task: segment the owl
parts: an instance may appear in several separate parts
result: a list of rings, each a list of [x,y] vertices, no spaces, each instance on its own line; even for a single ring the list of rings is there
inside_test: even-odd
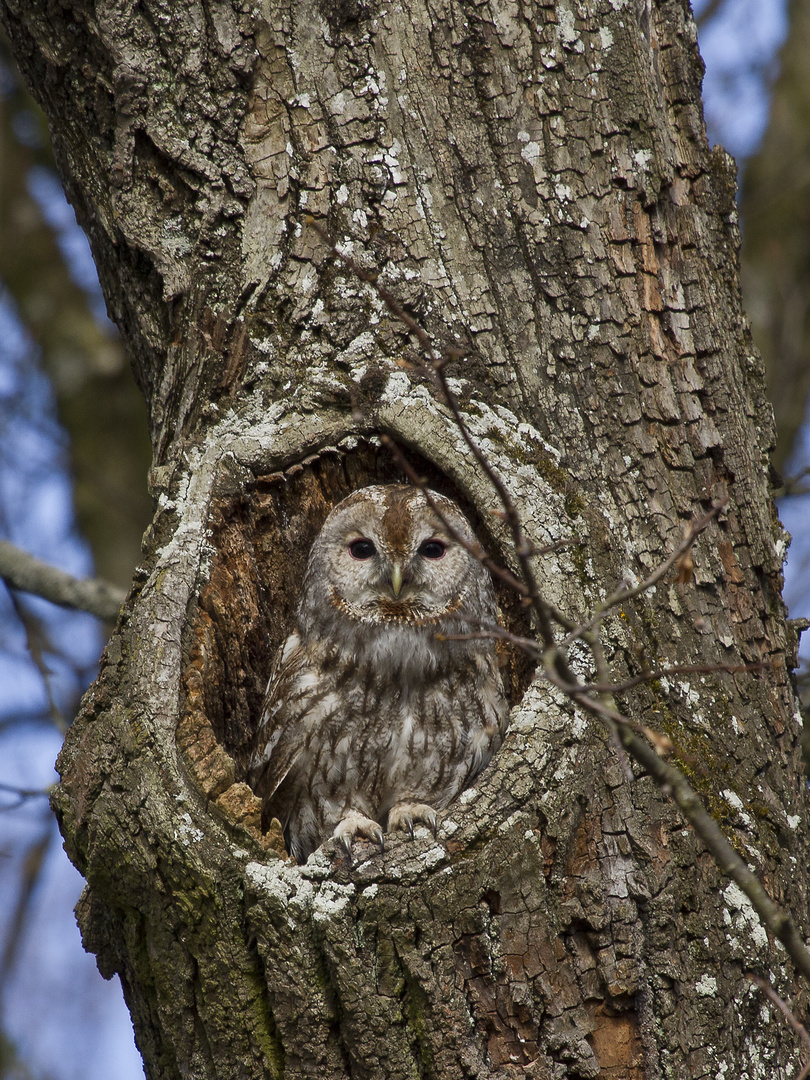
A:
[[[454,502],[438,494],[407,485],[379,485],[356,491],[332,509],[310,551],[294,631],[281,646],[273,662],[247,779],[263,803],[263,815],[280,819],[289,851],[300,864],[329,836],[337,838],[350,856],[356,836],[384,843],[383,832],[404,829],[413,836],[414,823],[422,823],[437,831],[437,811],[448,806],[480,772],[500,745],[508,713],[494,640],[448,640],[447,636],[479,631],[481,620],[496,621],[496,607],[491,578],[479,559],[458,540],[481,552],[470,526]]]

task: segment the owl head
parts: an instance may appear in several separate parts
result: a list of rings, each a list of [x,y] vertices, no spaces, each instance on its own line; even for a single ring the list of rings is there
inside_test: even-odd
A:
[[[318,619],[322,624],[325,607],[340,617],[362,625],[432,626],[446,617],[493,617],[494,607],[491,579],[474,551],[482,551],[468,523],[454,502],[442,495],[406,485],[378,485],[356,491],[332,510],[311,550],[298,618],[305,633]],[[474,550],[469,551],[460,538]]]

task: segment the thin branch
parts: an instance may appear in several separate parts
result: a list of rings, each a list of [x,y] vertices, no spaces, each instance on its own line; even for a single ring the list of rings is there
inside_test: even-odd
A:
[[[125,599],[125,593],[112,584],[100,579],[79,579],[49,564],[37,559],[8,541],[0,540],[0,576],[10,588],[36,595],[61,606],[85,611],[104,619],[115,620]]]
[[[530,560],[530,546],[526,540],[517,510],[503,482],[477,444],[468,430],[457,400],[449,386],[444,369],[446,364],[436,364],[435,370],[447,403],[459,430],[477,462],[495,489],[503,507],[512,536],[514,552],[518,559],[530,603],[538,616],[539,628],[544,644],[547,648],[555,643],[548,610],[541,596]]]
[[[801,486],[801,481],[805,480],[810,474],[810,466],[801,469],[799,472],[792,476],[785,477],[781,486],[774,494],[777,498],[805,495],[810,492],[810,488]]]
[[[44,638],[47,646],[47,637],[43,632],[40,620],[21,603],[17,593],[10,589],[9,594],[12,606],[25,632],[28,651],[41,679],[48,705],[48,712],[54,725],[64,734],[69,726],[56,701],[51,684],[51,672],[46,662],[42,643]]]
[[[632,599],[650,590],[690,549],[699,535],[724,508],[729,501],[728,497],[724,497],[714,504],[709,512],[701,518],[691,523],[689,530],[682,541],[667,559],[662,563],[646,578],[634,587],[630,588],[623,586],[618,589],[600,605],[592,618],[587,622],[576,628],[561,643],[561,648],[566,647],[578,638],[583,636],[583,632],[595,626],[607,616],[611,609]]]
[[[708,674],[721,672],[735,674],[760,670],[767,666],[763,661],[746,665],[716,664],[694,665],[674,665],[648,670],[636,676],[619,683],[607,682],[578,683],[562,689],[569,693],[579,692],[616,694],[633,688],[643,683],[667,677],[688,674]]]
[[[595,662],[598,678],[604,682],[608,681],[609,669],[598,630],[594,629],[585,631],[583,639],[590,648]],[[632,778],[632,770],[625,750],[621,740],[621,730],[615,721],[607,715],[603,715],[603,721],[607,728],[610,739],[616,749],[617,756],[626,777]],[[608,690],[600,693],[598,701],[611,710],[615,710],[615,700],[613,694]],[[664,748],[664,738],[655,733],[654,745],[660,749]],[[651,738],[646,730],[642,733]]]
[[[24,803],[32,799],[42,797],[49,798],[51,793],[51,789],[30,789],[17,787],[9,784],[0,783],[0,792],[7,793],[16,796],[16,801],[7,805],[0,807],[0,813],[15,809]]]
[[[771,900],[760,881],[729,843],[716,821],[704,808],[701,801],[679,769],[665,760],[644,740],[629,727],[624,717],[613,714],[612,718],[619,725],[622,744],[630,755],[643,767],[662,790],[668,793],[709,851],[720,871],[738,885],[753,906],[766,930],[782,943],[797,968],[810,980],[810,953],[790,915]],[[596,699],[576,695],[576,700],[591,712],[600,712]]]
[[[688,674],[709,674],[721,672],[734,674],[745,673],[761,670],[768,665],[764,662],[736,665],[725,663],[672,665],[648,670],[621,682],[554,682],[567,695],[576,693],[617,694],[654,680]],[[476,640],[501,640],[514,645],[538,657],[542,655],[542,650],[536,641],[515,634],[496,624],[478,619],[480,630],[457,634],[436,634],[439,640],[469,641]]]
[[[551,621],[556,621],[568,629],[566,618],[550,606],[541,595],[531,561],[532,549],[525,536],[517,510],[505,485],[469,431],[457,399],[448,382],[445,369],[451,361],[463,355],[461,350],[440,350],[434,347],[431,337],[402,307],[393,295],[379,283],[378,275],[367,272],[352,259],[341,252],[328,235],[314,220],[310,218],[310,223],[339,259],[358,277],[372,286],[393,316],[409,330],[420,345],[424,359],[421,367],[437,382],[457,428],[482,471],[495,489],[512,536],[513,549],[519,562],[522,581],[493,563],[488,556],[477,556],[490,570],[512,587],[535,614],[546,657],[561,678],[573,682],[575,678],[569,667],[565,652],[557,647]],[[400,455],[408,473],[421,488],[426,489],[425,481],[413,472]],[[433,509],[447,526],[437,507],[431,503]],[[393,441],[388,438],[386,446],[395,447]]]
[[[520,595],[525,604],[530,602],[529,589],[512,572],[496,563],[480,546],[472,544],[456,530],[433,499],[426,480],[414,470],[394,440],[384,432],[380,437],[381,443],[391,451],[397,462],[414,485],[424,492],[429,505],[453,538],[480,562],[495,577],[502,581]],[[571,546],[581,544],[580,540],[561,540],[538,549],[527,544],[530,555],[537,557]],[[575,623],[547,601],[543,601],[550,617],[566,630],[574,629]],[[535,650],[539,655],[542,651],[533,640],[525,638],[513,638],[512,642],[530,650]],[[503,630],[496,624],[491,624],[495,630]],[[447,634],[446,639],[460,639]]]
[[[444,633],[438,633],[434,636],[439,640],[466,641],[479,640],[501,640],[514,645],[532,655],[533,659],[541,659],[543,655],[543,649],[535,640],[515,634],[496,624],[482,620],[478,620],[481,630],[458,634]],[[472,622],[476,620],[469,619],[464,621]]]
[[[460,407],[444,375],[447,364],[463,354],[455,350],[436,350],[429,335],[378,282],[378,278],[341,253],[322,228],[310,218],[311,224],[333,252],[359,279],[371,284],[390,311],[416,338],[424,356],[424,369],[437,380],[457,427],[478,464],[495,489],[508,521],[523,580],[508,574],[507,582],[530,604],[537,617],[543,645],[542,657],[545,676],[588,712],[603,721],[610,734],[674,802],[709,851],[720,871],[742,889],[765,927],[783,945],[798,969],[810,980],[810,953],[789,914],[771,900],[761,883],[729,843],[680,770],[665,759],[675,750],[672,740],[622,715],[615,707],[609,672],[597,630],[609,610],[646,592],[681,559],[684,579],[688,572],[688,552],[697,537],[725,506],[729,499],[718,500],[707,515],[692,524],[682,543],[654,572],[633,589],[622,588],[607,599],[589,622],[570,629],[569,636],[559,644],[554,639],[551,610],[540,594],[530,560],[531,549],[524,536],[517,511],[507,489],[468,430]],[[597,670],[597,683],[581,684],[570,669],[565,649],[579,638],[590,648]],[[532,641],[528,650],[536,656],[538,645]],[[725,670],[727,665],[718,665],[717,670]],[[424,480],[416,480],[424,488]]]
[[[702,29],[717,15],[726,0],[708,0],[707,4],[699,13],[695,15],[695,21],[698,29]]]
[[[532,557],[542,557],[546,555],[555,553],[566,548],[571,547],[582,546],[582,541],[579,539],[570,539],[557,541],[538,548],[530,546],[529,553]],[[492,513],[497,513],[493,510]]]
[[[565,687],[571,685],[560,679],[553,669],[546,665],[544,675],[552,684],[577,703],[581,705],[604,722],[611,722],[649,740],[656,749],[656,753],[669,754],[675,752],[675,746],[668,736],[660,734],[647,726],[623,715],[612,704],[608,704],[596,697],[575,693]]]
[[[808,488],[800,488],[798,485],[810,475],[810,465],[805,465],[805,469],[799,469],[799,471],[791,476],[785,476],[781,487],[774,491],[774,497],[780,499],[790,495],[807,495]]]
[[[53,826],[53,820],[49,811],[44,820],[41,835],[27,848],[21,869],[19,893],[10,915],[6,937],[0,957],[0,989],[8,985],[8,977],[18,958],[24,940],[26,925],[38,884],[41,880],[48,852],[54,837],[58,834]]]
[[[520,565],[523,581],[517,583],[517,590],[527,598],[538,618],[539,628],[546,649],[555,643],[548,610],[541,596],[530,560],[530,547],[525,539],[517,510],[503,482],[469,431],[457,400],[448,383],[445,369],[450,362],[464,355],[462,350],[441,350],[436,348],[429,333],[408,314],[390,291],[379,283],[378,275],[367,271],[340,250],[326,232],[314,219],[310,218],[309,223],[332,251],[355,276],[371,285],[393,316],[404,325],[419,343],[424,359],[421,366],[438,384],[459,431],[477,463],[495,490],[503,508],[512,536],[514,550]],[[561,657],[557,663],[565,663]]]
[[[807,1029],[796,1016],[792,1009],[766,980],[755,974],[749,973],[748,978],[763,991],[772,1002],[782,1013],[790,1025],[797,1034],[808,1050],[810,1050],[810,1034]],[[804,1070],[805,1074],[810,1065],[810,1061]]]
[[[432,497],[427,481],[414,470],[394,440],[384,432],[380,437],[381,442],[393,455],[414,486],[418,487],[425,495],[430,507],[453,538],[457,542],[493,574],[525,598],[529,595],[526,586],[508,570],[498,565],[483,551],[479,545],[470,543],[451,523]]]

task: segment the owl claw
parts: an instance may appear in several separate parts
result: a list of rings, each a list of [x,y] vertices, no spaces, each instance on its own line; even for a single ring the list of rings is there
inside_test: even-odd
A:
[[[339,842],[345,853],[348,859],[350,868],[353,864],[352,847],[352,840],[350,836],[340,836]]]
[[[381,852],[385,851],[383,831],[379,823],[356,811],[348,811],[334,830],[333,836],[340,844],[347,853],[350,863],[352,859],[352,842],[358,836],[375,842],[379,844]]]
[[[395,806],[390,810],[388,818],[388,831],[393,832],[399,829],[406,829],[413,840],[415,823],[422,823],[429,827],[435,839],[438,831],[438,818],[434,809],[426,804],[414,802],[404,802]]]

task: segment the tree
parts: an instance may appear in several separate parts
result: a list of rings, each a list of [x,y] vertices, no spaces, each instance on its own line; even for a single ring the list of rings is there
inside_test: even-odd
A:
[[[805,0],[794,0],[790,5],[790,32],[781,54],[781,68],[774,88],[769,124],[761,148],[747,165],[743,187],[742,209],[745,221],[742,278],[756,342],[767,365],[769,393],[774,402],[779,440],[774,457],[775,466],[782,471],[796,446],[798,433],[804,420],[810,380],[808,376],[808,314],[806,297],[808,274],[808,231],[805,190],[806,163],[810,149],[807,124],[808,96],[803,64],[810,30],[810,11]]]
[[[60,758],[61,784],[54,800],[69,854],[89,882],[77,915],[103,974],[121,976],[149,1076],[378,1076],[688,1077],[730,1072],[789,1077],[799,1053],[747,976],[766,973],[800,1011],[804,992],[780,949],[656,787],[571,700],[528,672],[520,652],[508,660],[514,706],[510,736],[489,770],[445,817],[438,835],[358,848],[353,866],[329,843],[303,868],[286,861],[278,831],[262,834],[258,802],[242,780],[270,657],[287,624],[309,544],[333,501],[357,486],[400,476],[400,458],[379,441],[385,435],[418,473],[461,501],[499,562],[520,568],[493,491],[426,371],[411,331],[416,324],[458,357],[450,372],[465,424],[517,504],[544,596],[574,622],[585,621],[619,580],[644,578],[680,544],[685,526],[726,496],[729,501],[695,546],[693,567],[613,609],[602,625],[602,643],[614,681],[663,665],[762,666],[643,680],[619,695],[625,714],[665,733],[716,820],[777,901],[807,923],[805,805],[790,668],[797,643],[779,598],[784,541],[767,487],[771,416],[738,294],[734,163],[705,144],[699,98],[701,68],[689,9],[671,0],[638,8],[621,0],[574,5],[299,5],[225,3],[55,8],[38,0],[0,4],[17,57],[48,115],[65,187],[90,238],[103,286],[148,405],[157,510],[128,602]],[[517,636],[538,633],[512,592],[501,589],[505,625]],[[393,317],[371,274],[414,322]],[[591,654],[574,643],[570,663],[587,670]]]
[[[4,196],[0,202],[0,230],[4,239],[0,252],[0,277],[31,340],[41,349],[41,364],[55,390],[61,423],[70,433],[76,507],[84,535],[92,545],[98,573],[123,586],[128,583],[139,553],[140,539],[152,512],[144,478],[150,456],[143,401],[131,392],[132,380],[120,343],[96,321],[84,290],[73,281],[52,229],[30,189],[34,182],[41,188],[53,172],[53,162],[43,120],[15,74],[4,35],[0,37],[0,76],[11,89],[0,100],[0,182]]]

